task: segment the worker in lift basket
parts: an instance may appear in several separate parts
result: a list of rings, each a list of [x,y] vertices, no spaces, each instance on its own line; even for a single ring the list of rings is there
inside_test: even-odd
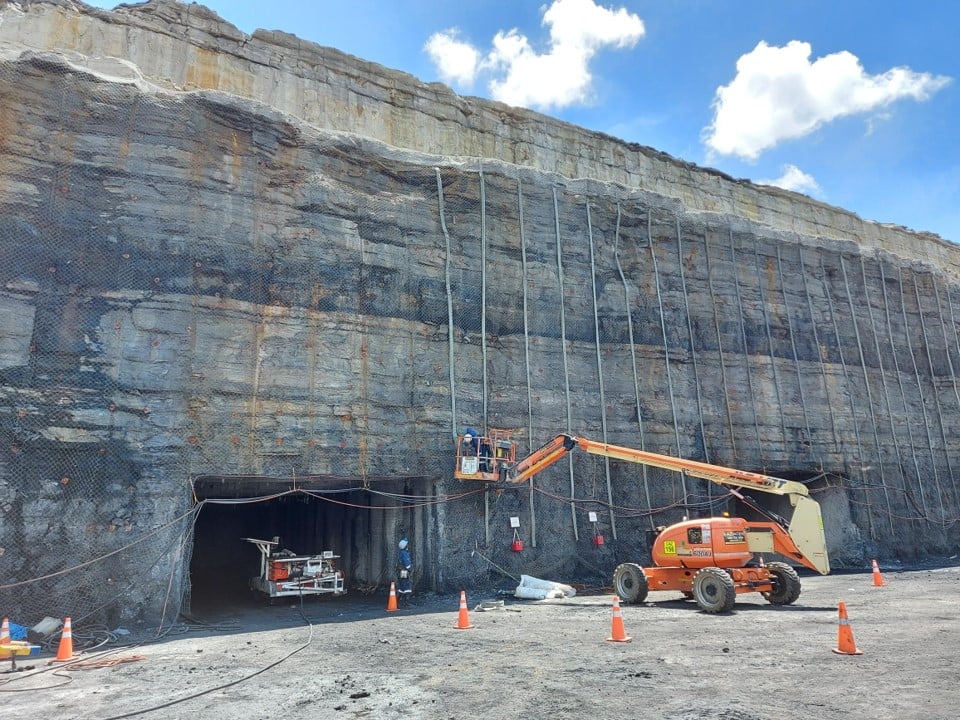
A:
[[[407,538],[402,538],[398,545],[398,582],[397,587],[398,599],[402,602],[407,602],[412,592],[412,560]]]
[[[482,472],[491,472],[493,468],[492,465],[492,449],[485,437],[481,438],[475,429],[468,427],[465,431],[463,437],[463,454],[466,456],[479,456],[479,470]]]
[[[464,431],[463,440],[463,449],[462,451],[465,456],[475,456],[478,454],[479,444],[479,435],[477,431],[471,427],[469,427]]]

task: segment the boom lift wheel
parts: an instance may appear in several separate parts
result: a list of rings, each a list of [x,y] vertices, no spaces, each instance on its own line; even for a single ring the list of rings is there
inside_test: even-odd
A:
[[[707,567],[701,569],[693,576],[692,589],[696,602],[705,613],[714,614],[725,612],[732,610],[735,604],[736,592],[733,580],[727,572],[717,567]]]
[[[766,567],[773,579],[773,591],[760,593],[769,603],[776,605],[790,605],[799,598],[801,591],[801,583],[795,568],[783,562],[769,562]]]
[[[626,604],[643,602],[647,597],[649,589],[648,579],[642,567],[634,563],[623,563],[616,567],[613,576],[613,588],[620,600]]]

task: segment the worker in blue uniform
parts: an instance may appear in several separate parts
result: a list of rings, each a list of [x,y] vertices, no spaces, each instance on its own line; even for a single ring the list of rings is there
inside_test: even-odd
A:
[[[404,537],[400,541],[398,545],[398,576],[397,589],[398,601],[403,602],[408,602],[412,591],[412,559],[408,539]]]
[[[474,428],[469,427],[464,431],[463,438],[463,454],[466,456],[477,456],[479,448],[479,434]]]
[[[462,451],[464,456],[477,456],[479,459],[479,468],[481,472],[490,472],[493,468],[493,464],[492,449],[485,437],[480,437],[476,430],[469,426],[464,432],[463,437],[463,449]]]

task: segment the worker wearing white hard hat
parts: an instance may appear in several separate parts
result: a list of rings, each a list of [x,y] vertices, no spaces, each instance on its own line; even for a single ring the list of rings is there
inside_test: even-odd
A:
[[[398,600],[407,600],[412,593],[412,559],[409,547],[408,539],[405,537],[398,542],[398,577],[397,588]]]

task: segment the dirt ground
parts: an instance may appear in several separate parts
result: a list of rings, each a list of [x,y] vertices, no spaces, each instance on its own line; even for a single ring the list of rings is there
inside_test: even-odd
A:
[[[884,586],[874,587],[871,573],[802,575],[802,597],[793,606],[775,607],[754,594],[740,595],[733,613],[709,616],[674,593],[651,593],[646,604],[623,606],[623,625],[632,643],[607,642],[613,628],[612,594],[587,589],[573,598],[538,601],[513,600],[500,590],[467,594],[469,629],[459,629],[459,595],[415,597],[410,606],[388,614],[385,597],[352,594],[273,605],[239,605],[181,623],[160,639],[75,653],[75,663],[51,667],[48,655],[19,661],[19,671],[0,674],[0,704],[4,717],[105,719],[130,717],[239,719],[350,718],[651,718],[725,720],[956,718],[960,710],[957,667],[960,655],[960,566],[889,571],[881,568]],[[862,655],[835,655],[839,634],[838,601],[845,602],[854,643]]]

